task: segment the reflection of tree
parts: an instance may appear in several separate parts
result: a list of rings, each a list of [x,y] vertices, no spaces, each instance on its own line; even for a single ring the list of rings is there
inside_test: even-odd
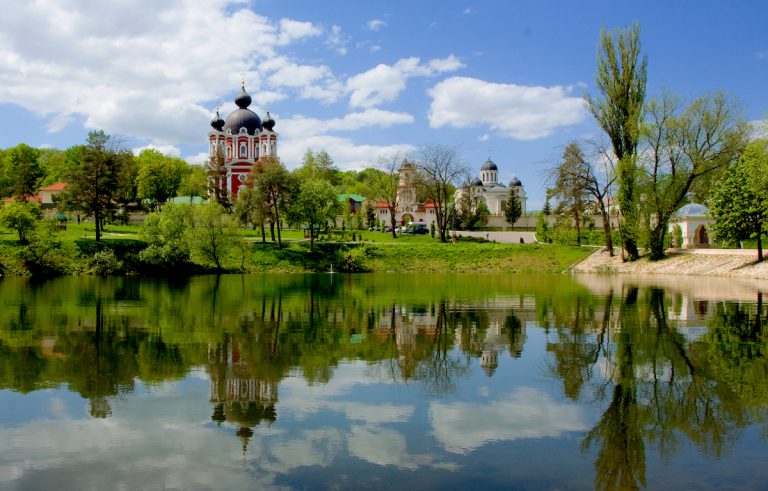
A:
[[[454,353],[452,349],[453,330],[449,329],[451,322],[446,300],[441,300],[437,306],[435,332],[432,347],[428,352],[426,358],[420,361],[415,371],[415,378],[424,382],[429,392],[434,395],[439,396],[450,394],[455,391],[455,382],[456,378],[466,373],[469,369],[468,364]]]
[[[636,489],[645,485],[645,447],[649,444],[657,446],[663,458],[669,458],[677,448],[679,435],[684,435],[706,453],[717,456],[736,439],[741,428],[751,422],[764,420],[768,399],[765,394],[766,364],[760,317],[746,314],[739,308],[719,308],[709,332],[697,340],[690,341],[668,321],[666,300],[663,291],[657,288],[647,289],[645,299],[638,288],[629,288],[618,310],[618,324],[611,346],[601,350],[605,329],[598,330],[596,346],[592,339],[580,336],[581,314],[574,312],[573,333],[559,336],[557,345],[547,348],[555,354],[558,376],[563,378],[566,394],[573,398],[579,394],[568,392],[581,386],[590,367],[598,362],[602,350],[610,389],[609,403],[599,422],[585,437],[582,443],[584,449],[597,448],[595,485],[599,489]],[[758,375],[742,385],[732,383],[747,373]],[[750,363],[758,363],[759,370],[741,370]],[[733,356],[741,345],[745,348],[743,357]],[[729,373],[728,366],[736,368],[736,373]],[[760,395],[755,394],[754,385],[759,387]],[[599,386],[596,395],[605,394]]]

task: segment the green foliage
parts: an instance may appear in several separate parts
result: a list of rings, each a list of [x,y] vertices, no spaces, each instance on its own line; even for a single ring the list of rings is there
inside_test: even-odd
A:
[[[306,151],[302,161],[302,165],[298,168],[294,172],[297,179],[301,181],[316,180],[325,180],[329,182],[334,186],[339,185],[341,181],[341,174],[330,155],[324,150],[314,152],[311,148]]]
[[[516,190],[512,187],[510,187],[504,210],[505,219],[512,227],[522,214],[522,206]]]
[[[0,225],[4,226],[15,231],[18,235],[19,241],[22,245],[28,244],[33,237],[38,223],[42,218],[42,211],[40,205],[34,202],[18,201],[15,200],[0,207]]]
[[[682,228],[679,224],[675,224],[672,231],[671,236],[670,246],[674,248],[678,248],[682,247],[683,243],[683,235]]]
[[[6,162],[5,171],[10,173],[12,181],[13,195],[19,199],[22,200],[37,193],[39,183],[42,179],[44,175],[44,171],[40,165],[39,160],[39,151],[25,144],[21,144],[8,150],[5,156]]]
[[[203,205],[195,206],[192,211],[193,227],[189,236],[192,256],[201,263],[207,265],[213,264],[217,271],[224,271],[226,262],[235,257],[236,253],[245,249],[238,244],[243,240],[236,232],[237,227],[231,216],[227,214],[222,206],[216,203],[210,203]]]
[[[193,225],[193,205],[186,204],[165,203],[158,212],[150,213],[145,220],[142,232],[148,246],[139,253],[140,260],[149,265],[160,267],[166,269],[172,269],[184,266],[190,261],[191,249],[189,238],[189,232]]]
[[[617,197],[623,215],[622,238],[630,260],[639,258],[637,247],[637,235],[639,220],[636,212],[638,205],[638,196],[636,188],[637,172],[637,162],[636,155],[640,131],[640,126],[645,98],[647,77],[647,56],[640,58],[641,48],[639,35],[640,29],[637,24],[627,30],[618,30],[612,34],[603,30],[600,35],[596,84],[600,95],[597,99],[589,95],[585,97],[590,111],[597,122],[609,137],[618,165],[618,180],[619,186]]]
[[[542,212],[538,217],[536,225],[536,238],[538,242],[547,243],[551,243],[553,239],[552,235],[546,215]]]
[[[34,277],[50,277],[78,273],[76,248],[72,242],[60,240],[53,236],[42,236],[21,249],[19,253],[25,269]]]
[[[310,179],[301,183],[300,189],[289,212],[291,223],[306,224],[310,230],[318,230],[326,225],[327,221],[333,221],[340,210],[335,190],[329,181],[318,179]],[[311,234],[310,249],[314,247],[314,234]]]
[[[69,186],[62,195],[64,207],[73,210],[78,210],[94,217],[96,240],[100,240],[101,236],[103,221],[113,213],[115,209],[123,175],[123,167],[126,161],[132,158],[130,152],[111,148],[110,138],[102,131],[91,131],[88,137],[88,145],[74,152],[80,158],[75,164],[68,168],[64,177]]]
[[[113,250],[109,248],[105,248],[95,253],[90,259],[88,263],[88,273],[100,276],[112,275],[118,272],[122,269],[123,265],[122,261],[119,260]]]
[[[178,158],[167,156],[154,149],[143,149],[136,158],[138,169],[136,177],[137,193],[139,198],[149,200],[153,207],[164,203],[169,199],[175,197],[184,177],[187,172],[187,166],[186,162]]]
[[[207,195],[208,177],[203,167],[195,165],[189,165],[187,168],[178,190],[178,194],[181,196],[189,196],[190,198],[199,197],[206,197]]]
[[[768,178],[768,140],[757,140],[748,145],[737,162],[728,168],[714,189],[708,203],[711,216],[716,220],[713,226],[716,240],[728,243],[739,243],[750,238],[758,238],[759,250],[762,245],[761,239],[768,219],[768,201],[766,197]],[[759,258],[763,255],[760,250],[758,254]]]

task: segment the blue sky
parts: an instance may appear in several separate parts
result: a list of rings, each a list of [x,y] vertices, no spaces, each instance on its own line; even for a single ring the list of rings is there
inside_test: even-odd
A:
[[[529,196],[529,210],[542,206],[546,172],[572,139],[594,140],[601,135],[580,100],[585,91],[593,93],[596,51],[600,28],[613,29],[640,22],[643,47],[649,62],[648,92],[652,97],[667,87],[686,100],[721,89],[740,102],[746,120],[757,121],[768,118],[768,4],[761,1],[628,2],[624,1],[417,1],[364,2],[279,0],[229,1],[191,0],[92,2],[85,0],[42,0],[35,2],[9,1],[0,20],[0,148],[22,144],[60,148],[82,143],[89,130],[100,129],[121,137],[129,148],[152,146],[195,162],[203,162],[212,111],[221,103],[223,117],[231,110],[242,72],[259,115],[269,106],[281,139],[279,153],[290,169],[298,165],[306,148],[326,149],[342,170],[374,166],[380,157],[407,152],[422,144],[456,144],[469,167],[476,172],[488,155],[498,164],[502,181],[519,176]]]

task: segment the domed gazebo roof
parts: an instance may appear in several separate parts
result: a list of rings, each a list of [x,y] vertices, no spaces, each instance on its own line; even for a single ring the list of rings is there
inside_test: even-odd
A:
[[[498,169],[497,165],[492,161],[489,159],[482,165],[481,170],[484,171],[497,171]]]
[[[223,129],[224,131],[231,130],[232,134],[238,134],[241,128],[245,128],[248,134],[254,135],[257,131],[261,131],[263,127],[259,116],[248,108],[252,101],[251,97],[246,92],[243,86],[240,93],[234,100],[238,108],[227,116]]]
[[[509,183],[509,187],[522,187],[522,182],[516,177],[514,177]]]
[[[676,217],[681,218],[707,218],[709,212],[708,208],[703,205],[696,203],[689,203],[678,210],[675,214]]]
[[[483,182],[477,177],[473,179],[470,184],[471,187],[481,187],[483,186]]]

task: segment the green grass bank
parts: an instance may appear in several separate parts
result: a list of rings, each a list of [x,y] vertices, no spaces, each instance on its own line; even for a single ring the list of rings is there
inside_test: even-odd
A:
[[[352,241],[352,232],[316,240],[313,251],[299,231],[287,231],[283,234],[284,246],[282,250],[272,241],[262,242],[261,236],[252,231],[242,231],[245,247],[234,247],[223,261],[224,273],[284,272],[293,273],[316,272],[507,272],[561,272],[585,258],[593,249],[555,244],[511,244],[462,239],[455,243],[442,243],[428,236],[402,236],[395,239],[389,234],[378,232],[356,232]],[[132,274],[150,276],[169,276],[214,273],[213,265],[194,257],[189,262],[161,267],[142,263],[138,253],[147,246],[138,227],[108,226],[101,244],[94,241],[92,226],[71,224],[67,230],[44,236],[34,245],[22,246],[11,232],[0,231],[0,273],[7,275],[30,275],[38,277],[85,274],[109,275]]]

